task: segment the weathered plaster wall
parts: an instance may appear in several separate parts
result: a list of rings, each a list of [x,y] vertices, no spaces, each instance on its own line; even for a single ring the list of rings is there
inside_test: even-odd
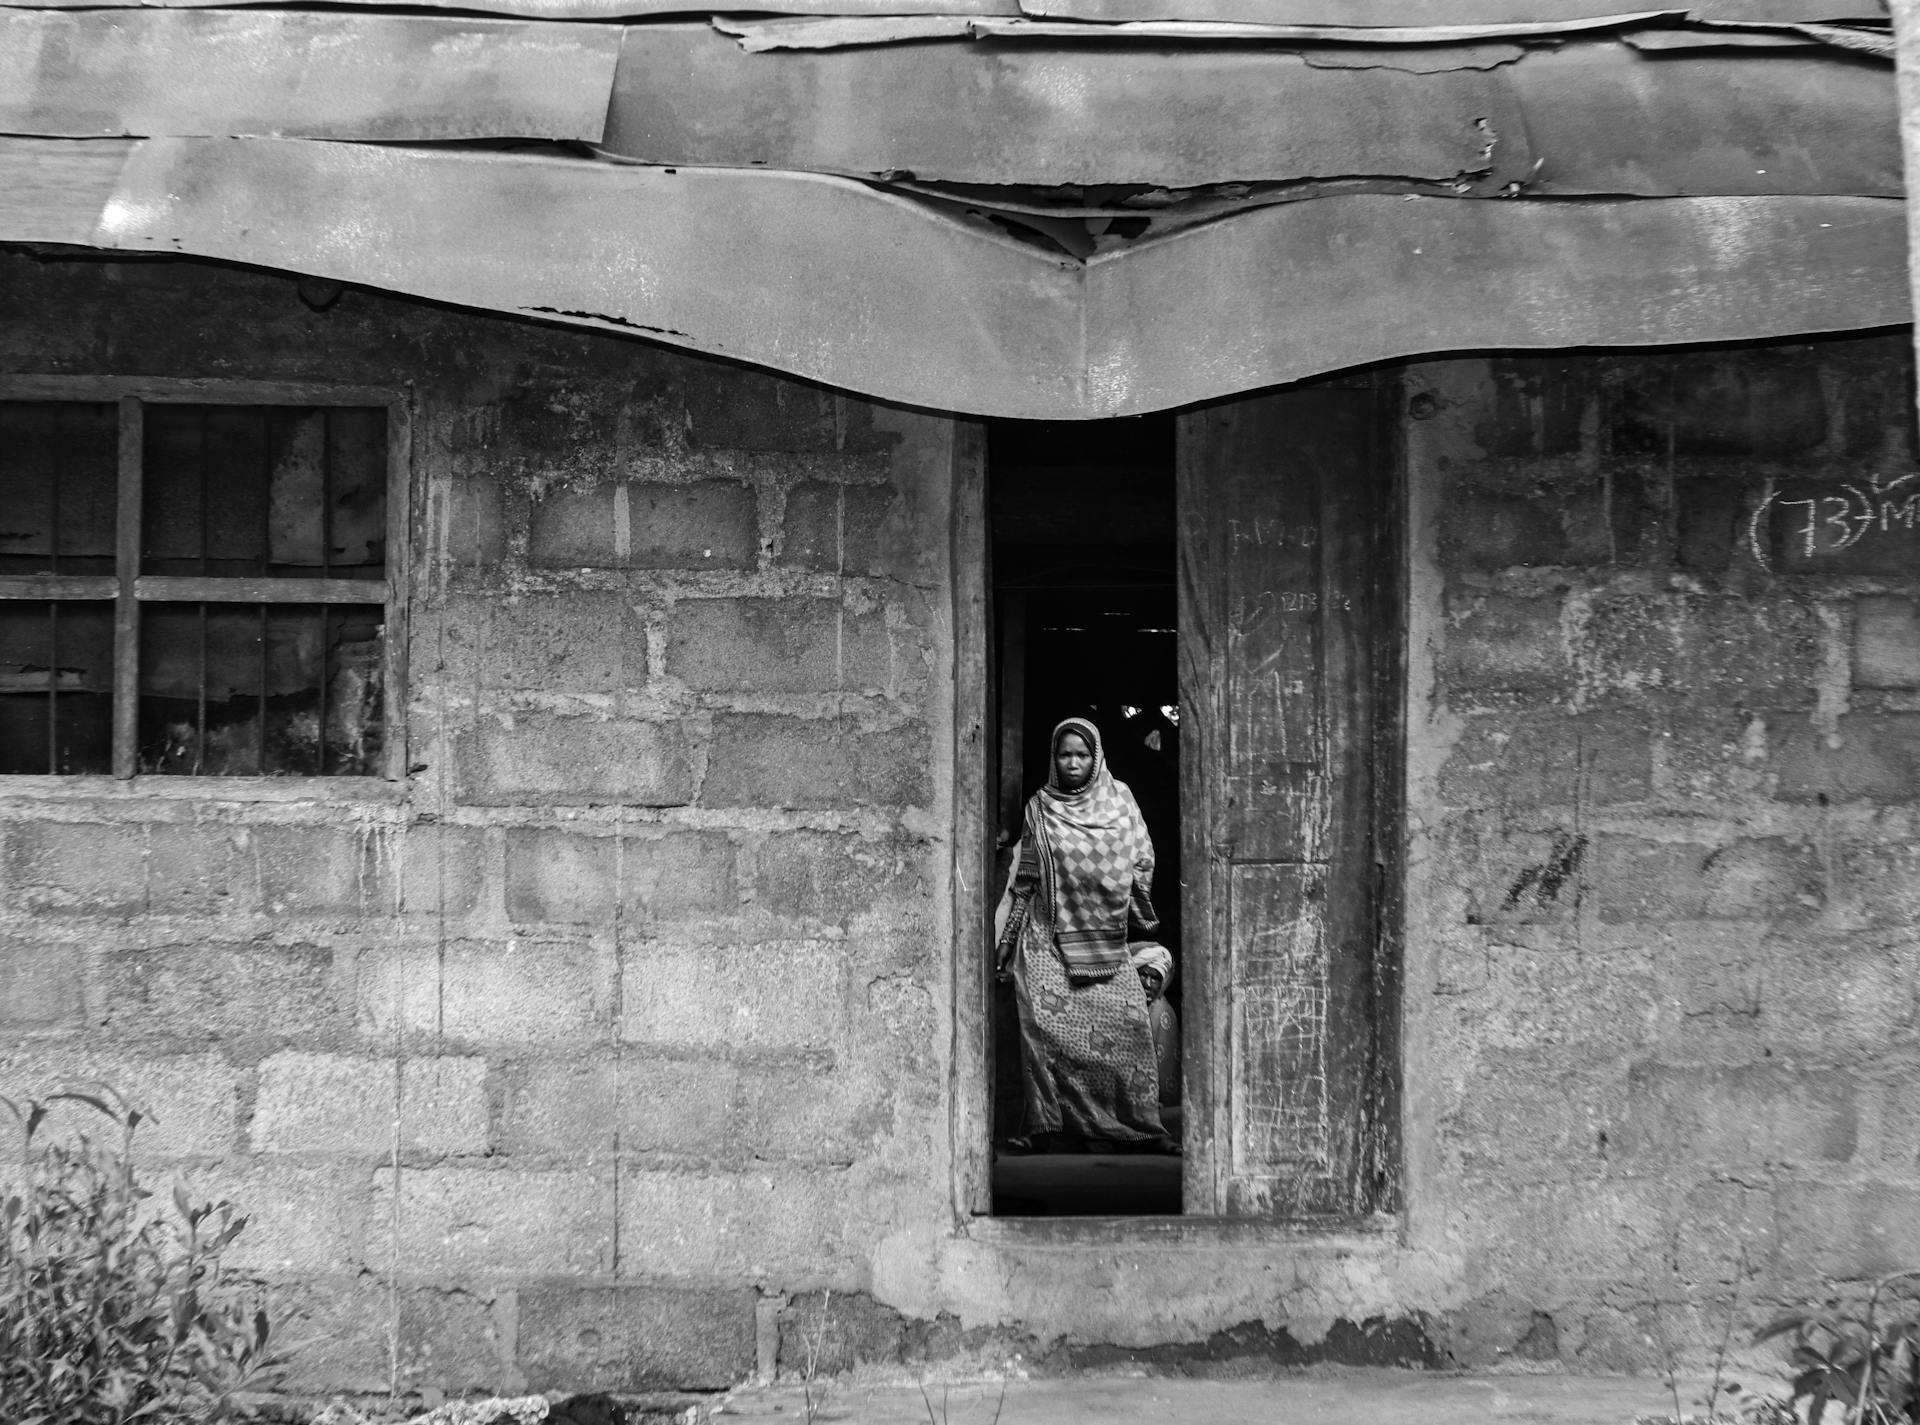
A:
[[[1039,1352],[1065,1364],[1140,1352],[1639,1365],[1712,1334],[1745,1250],[1745,1311],[1920,1252],[1920,1059],[1913,1040],[1920,667],[1914,489],[1861,485],[1912,469],[1904,337],[1736,352],[1425,362],[1406,371],[1410,571],[1405,1217],[1342,1236],[1218,1224],[1045,1236],[1002,1222],[954,1226],[949,1148],[952,635],[947,564],[950,425],[642,346],[355,293],[317,314],[287,280],[188,264],[44,263],[12,254],[0,275],[0,370],[386,382],[414,389],[417,514],[405,786],[12,780],[0,794],[0,1092],[101,1075],[158,1110],[146,1154],[253,1212],[243,1258],[307,1313],[300,1382],[313,1387],[725,1386],[777,1339],[784,1364]]]
[[[754,1371],[759,1292],[866,1285],[865,1239],[874,1224],[948,1214],[945,1100],[949,642],[945,521],[949,425],[643,346],[351,292],[324,314],[303,306],[290,280],[182,264],[37,263],[13,254],[0,281],[0,365],[9,370],[393,383],[414,389],[417,533],[405,786],[14,779],[0,792],[0,1091],[34,1090],[80,1075],[108,1078],[158,1113],[146,1155],[254,1214],[240,1254],[305,1314],[299,1382],[316,1387],[529,1385],[722,1386]]]

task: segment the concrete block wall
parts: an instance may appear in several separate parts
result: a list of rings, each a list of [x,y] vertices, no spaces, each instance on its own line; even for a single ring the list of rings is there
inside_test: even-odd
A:
[[[1451,1322],[1467,1359],[1498,1360],[1550,1321],[1553,1356],[1594,1368],[1658,1366],[1668,1340],[1690,1350],[1715,1337],[1731,1308],[1747,1325],[1827,1284],[1920,1263],[1920,1046],[1915,1016],[1920,950],[1914,834],[1920,830],[1920,527],[1907,333],[1724,350],[1423,362],[1406,373],[1416,524],[1411,777],[1415,868],[1409,896],[1408,1072],[1412,1217],[1422,1237],[1457,1255]]]
[[[909,1215],[937,1221],[946,1207],[947,783],[937,752],[949,739],[945,421],[880,411],[859,401],[613,337],[574,334],[351,291],[323,314],[304,307],[291,280],[191,263],[63,263],[7,253],[0,288],[0,367],[13,371],[351,382],[411,391],[416,509],[404,783],[13,779],[0,794],[0,1093],[31,1093],[86,1077],[111,1081],[157,1115],[140,1146],[157,1179],[184,1172],[199,1194],[231,1196],[252,1218],[238,1255],[300,1319],[297,1385],[313,1389],[719,1388],[756,1369],[763,1296],[864,1285],[863,1236]]]
[[[153,1108],[146,1160],[251,1213],[240,1256],[303,1320],[299,1383],[313,1389],[719,1388],[747,1376],[833,1301],[834,1357],[1108,1360],[1136,1351],[1294,1362],[1412,1340],[1367,1358],[1645,1368],[1716,1339],[1738,1279],[1744,1315],[1920,1255],[1920,1046],[1915,1045],[1916,799],[1920,797],[1920,542],[1905,335],[1731,351],[1423,361],[1405,371],[1410,544],[1404,1218],[1337,1235],[1238,1225],[1053,1238],[955,1219],[950,1158],[952,675],[947,424],[651,347],[350,291],[323,314],[301,304],[292,280],[188,262],[69,262],[0,255],[0,370],[382,383],[413,393],[415,503],[404,784],[13,779],[0,789],[0,1093],[106,1078]]]

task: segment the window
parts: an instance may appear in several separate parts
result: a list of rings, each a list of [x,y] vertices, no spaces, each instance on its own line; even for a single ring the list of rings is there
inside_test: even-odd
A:
[[[203,382],[129,382],[11,378],[0,382],[0,773],[233,776],[397,776],[404,753],[388,730],[387,708],[397,706],[394,601],[405,544],[405,409],[388,393]]]
[[[1402,628],[1395,383],[1383,372],[1231,400],[1168,418],[1056,426],[1051,433],[990,424],[985,463],[989,494],[969,516],[972,486],[961,471],[957,579],[967,579],[968,518],[975,520],[987,598],[957,605],[962,636],[978,639],[979,686],[959,688],[961,747],[986,746],[999,764],[958,782],[957,835],[975,834],[990,854],[1045,767],[1031,745],[1061,715],[1089,715],[1109,741],[1139,740],[1134,759],[1161,804],[1155,898],[1177,966],[1184,1094],[1177,1183],[1160,1181],[1168,1165],[1011,1162],[1002,1149],[1020,1099],[1008,1082],[1007,1007],[997,1001],[989,966],[961,954],[980,1028],[963,1047],[955,1100],[968,1153],[955,1185],[970,1212],[1006,1216],[1197,1216],[1300,1224],[1361,1222],[1397,1206]],[[966,948],[991,937],[967,928],[1005,869],[967,856],[958,864],[956,914]],[[968,715],[975,708],[985,736],[968,743]]]

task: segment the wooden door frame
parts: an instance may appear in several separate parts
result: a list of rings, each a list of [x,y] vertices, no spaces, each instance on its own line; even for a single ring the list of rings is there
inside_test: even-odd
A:
[[[951,918],[953,924],[950,1155],[955,1228],[992,1214],[992,1068],[991,897],[999,794],[999,746],[991,734],[997,705],[986,431],[983,421],[955,419],[950,454],[950,587],[954,649]],[[1070,1218],[1021,1224],[1043,1236],[1079,1241],[1112,1229],[1158,1235],[1173,1225],[1229,1227],[1233,1233],[1309,1227],[1382,1229],[1401,1210],[1401,936],[1404,833],[1407,545],[1405,463],[1398,421],[1389,421],[1382,460],[1394,530],[1382,547],[1393,646],[1382,655],[1379,676],[1391,680],[1374,743],[1388,774],[1376,780],[1375,824],[1385,856],[1375,971],[1376,1070],[1366,1102],[1379,1185],[1369,1212],[1333,1223],[1282,1223],[1222,1218],[1216,1155],[1228,1105],[1209,1080],[1207,1048],[1226,1016],[1208,1011],[1214,989],[1204,955],[1186,956],[1185,1076],[1187,1100],[1182,1217]],[[1208,923],[1208,850],[1184,846],[1183,921],[1194,930]],[[1181,730],[1183,836],[1201,790],[1197,723]],[[1359,373],[1332,383],[1378,389],[1383,413],[1402,410],[1397,367]],[[1176,573],[1184,620],[1195,571],[1183,561]],[[1184,436],[1176,445],[1176,488],[1193,453]],[[1182,503],[1178,521],[1206,519]]]

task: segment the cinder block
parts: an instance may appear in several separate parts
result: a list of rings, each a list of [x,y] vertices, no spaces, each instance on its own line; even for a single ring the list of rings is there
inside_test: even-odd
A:
[[[832,450],[835,436],[835,393],[766,372],[704,370],[691,373],[685,389],[689,442],[700,447],[799,452]]]
[[[1853,659],[1853,681],[1857,687],[1908,690],[1920,688],[1920,605],[1911,599],[1884,595],[1861,596],[1855,603]]]
[[[1652,961],[1659,978],[1659,996],[1679,1016],[1679,1041],[1669,1052],[1685,1056],[1710,1026],[1733,1018],[1755,1028],[1751,1053],[1760,1053],[1758,1025],[1768,998],[1772,953],[1757,937],[1753,927],[1733,922],[1693,922],[1665,924],[1653,948]]]
[[[237,828],[215,825],[169,825],[155,828],[147,843],[148,909],[155,914],[186,915],[217,915],[236,910],[253,910],[252,860],[243,857],[244,832]]]
[[[285,1052],[262,1062],[251,1136],[256,1150],[268,1153],[322,1153],[346,1157],[389,1158],[393,1152],[448,1154],[485,1152],[488,1142],[484,1059],[436,1056],[409,1059],[397,1065],[393,1060]]]
[[[457,471],[447,484],[446,556],[453,566],[475,571],[497,569],[506,555],[505,521],[501,485],[491,474],[468,471]]]
[[[841,721],[813,721],[764,713],[715,715],[707,775],[699,799],[702,805],[813,808],[869,805],[886,807],[927,806],[932,797],[930,763],[933,752],[924,724],[913,723],[882,732],[863,732]]]
[[[477,1057],[432,1055],[409,1058],[402,1064],[400,1107],[402,1152],[452,1155],[486,1153],[490,1143],[486,1060]]]
[[[1807,604],[1782,597],[1759,602],[1738,598],[1616,592],[1594,601],[1587,622],[1583,656],[1590,666],[1589,695],[1641,704],[1651,696],[1782,708],[1809,706],[1819,657],[1817,622]]]
[[[1839,854],[1843,898],[1851,913],[1875,925],[1895,927],[1920,926],[1920,847],[1906,842],[1884,843],[1853,843],[1842,847]]]
[[[1677,530],[1676,559],[1682,567],[1693,571],[1718,573],[1729,568],[1748,536],[1749,501],[1760,498],[1749,479],[1691,478],[1676,481],[1674,497]]]
[[[1568,805],[1579,799],[1600,806],[1644,801],[1651,793],[1653,731],[1639,714],[1567,716],[1549,711],[1483,714],[1470,717],[1440,773],[1440,796],[1452,805],[1475,807]]]
[[[1783,1225],[1780,1265],[1787,1273],[1802,1280],[1836,1282],[1869,1280],[1920,1261],[1920,1188],[1904,1183],[1827,1184],[1807,1182],[1783,1182],[1774,1188],[1776,1214]]]
[[[759,545],[756,498],[751,486],[735,481],[707,480],[683,484],[632,482],[602,485],[585,491],[555,490],[531,508],[529,560],[536,567],[691,568],[751,569],[756,565]]]
[[[756,1361],[755,1292],[750,1288],[636,1284],[613,1287],[550,1286],[520,1293],[519,1360],[530,1390],[723,1390],[752,1376]]]
[[[927,894],[926,869],[927,847],[903,839],[871,840],[853,836],[808,832],[771,832],[755,851],[754,904],[771,915],[806,923],[845,927],[867,914],[891,916],[905,903],[922,901]]]
[[[780,558],[783,563],[807,569],[859,574],[884,573],[894,567],[894,546],[904,541],[905,529],[893,524],[899,497],[889,485],[848,485],[835,482],[808,481],[795,485],[788,493]]]
[[[397,1030],[430,1038],[481,1043],[592,1043],[605,1037],[612,1021],[612,956],[591,944],[517,937],[504,941],[451,941],[445,947],[385,945],[362,951],[356,963],[358,1023],[362,1032],[384,1037]]]
[[[872,1153],[878,1139],[891,1134],[896,1116],[891,1086],[874,1076],[839,1070],[818,1073],[784,1065],[741,1067],[735,1132],[742,1148],[754,1157],[820,1163],[851,1164]]]
[[[227,1257],[231,1265],[245,1272],[278,1275],[329,1275],[363,1268],[385,1269],[383,1257],[368,1253],[367,1225],[374,1198],[369,1168],[345,1165],[308,1166],[258,1160],[196,1169],[186,1181],[194,1200],[230,1200],[249,1220]]]
[[[1734,597],[1689,597],[1682,601],[1680,655],[1674,678],[1676,686],[1718,705],[1740,702],[1785,708],[1809,705],[1821,660],[1819,621],[1812,606],[1802,600],[1779,597],[1763,600]]]
[[[616,879],[618,852],[613,837],[580,834],[557,828],[515,828],[507,831],[506,902],[508,916],[517,923],[610,923],[618,898]]]
[[[1765,957],[1764,1003],[1760,1020],[1767,1048],[1846,1062],[1864,1062],[1881,1057],[1906,1041],[1912,1027],[1911,988],[1918,968],[1911,925],[1877,933],[1816,932],[1809,927],[1791,935],[1777,934],[1759,949]]]
[[[144,910],[146,902],[146,828],[137,825],[22,821],[9,825],[6,835],[6,900],[12,905],[46,914],[124,916]]]
[[[873,1208],[851,1189],[847,1171],[792,1168],[749,1173],[708,1173],[632,1170],[622,1172],[619,1214],[622,1263],[644,1263],[649,1274],[726,1279],[793,1281],[846,1271],[852,1266],[850,1242],[855,1230],[871,1235]]]
[[[727,1145],[736,1073],[732,1064],[718,1057],[670,1058],[630,1054],[618,1058],[572,1059],[526,1058],[504,1071],[503,1144],[509,1153],[600,1156],[613,1153],[672,1152],[700,1156],[722,1151]],[[648,992],[644,983],[635,992]]]
[[[669,831],[659,836],[624,836],[621,845],[621,894],[624,911],[631,923],[650,924],[693,921],[726,916],[739,912],[741,897],[737,868],[738,850],[730,837],[720,832]]]
[[[1613,450],[1621,454],[1790,457],[1818,447],[1826,438],[1828,421],[1818,366],[1814,361],[1783,353],[1750,351],[1689,356],[1661,355],[1642,359],[1607,395]]]
[[[479,902],[484,877],[484,835],[479,828],[434,823],[408,825],[399,839],[397,851],[401,909],[403,913],[455,917],[469,914]]]
[[[481,594],[462,600],[454,612],[472,637],[473,676],[481,687],[517,691],[605,694],[644,686],[648,675],[646,627],[630,596],[618,593],[569,589],[526,593],[510,598]]]
[[[397,834],[386,830],[347,826],[258,825],[247,830],[245,844],[250,854],[262,909],[271,914],[380,915],[392,910],[391,883],[379,839]]]
[[[1440,541],[1449,566],[1491,569],[1569,564],[1570,544],[1557,503],[1536,495],[1464,491],[1447,498],[1440,512]]]
[[[794,1376],[845,1374],[864,1364],[895,1368],[905,1361],[915,1332],[901,1313],[876,1301],[866,1293],[810,1291],[793,1294],[777,1316],[777,1363],[780,1374]]]
[[[1704,919],[1771,919],[1818,910],[1824,900],[1823,876],[1817,852],[1811,845],[1782,838],[1745,838],[1718,849],[1695,843],[1671,843],[1608,835],[1599,840],[1592,886],[1602,920],[1612,923],[1639,921],[1671,922]]]
[[[563,368],[521,358],[516,376],[487,395],[497,402],[491,409],[496,422],[488,449],[489,463],[513,473],[539,472],[573,486],[599,481],[614,472],[626,403],[633,394],[631,382],[580,353],[568,353],[575,358]]]
[[[1577,454],[1583,443],[1582,423],[1587,403],[1597,395],[1592,362],[1576,356],[1499,356],[1489,363],[1493,399],[1490,410],[1474,426],[1474,440],[1489,456],[1523,459],[1536,459]]]
[[[87,953],[78,945],[0,937],[0,1029],[19,1032],[61,1029],[75,1026],[83,1015]]]
[[[109,1086],[146,1115],[134,1138],[135,1156],[142,1160],[221,1156],[235,1149],[240,1072],[219,1054],[143,1054],[133,1049],[103,1050],[87,1044],[41,1040],[10,1052],[0,1045],[0,1094],[18,1101],[30,1098],[44,1099],[57,1090]],[[55,1115],[59,1127],[86,1132],[97,1140],[117,1138],[118,1131],[92,1109],[69,1104]]]
[[[338,1156],[382,1157],[393,1150],[396,1089],[395,1065],[389,1061],[303,1053],[281,1053],[268,1058],[260,1066],[251,1137],[256,1150],[271,1153],[326,1153]]]
[[[1442,1121],[1443,1136],[1459,1157],[1463,1174],[1477,1183],[1548,1183],[1597,1174],[1607,1151],[1602,1135],[1612,1136],[1619,1105],[1622,1068],[1615,1056],[1595,1046],[1548,1045],[1483,1051]]]
[[[1764,1163],[1840,1162],[1852,1158],[1857,1142],[1856,1088],[1850,1075],[1838,1070],[1805,1070],[1767,1064],[1704,1067],[1641,1063],[1629,1074],[1627,1112],[1618,1140],[1622,1155],[1658,1163],[1695,1162],[1726,1168]]]
[[[1788,802],[1854,802],[1896,803],[1920,799],[1920,713],[1874,715],[1853,714],[1839,719],[1838,746],[1830,746],[1824,733],[1802,719],[1783,719],[1774,729],[1768,769],[1777,775],[1776,796]]]
[[[682,599],[673,604],[665,669],[691,687],[705,691],[813,692],[837,690],[884,690],[891,685],[891,647],[883,609],[855,613],[838,599],[779,598]]]
[[[558,805],[619,804],[653,806],[682,806],[693,799],[693,775],[686,730],[682,724],[533,715],[487,721],[458,738],[455,751],[457,798],[469,805]]]
[[[398,1375],[402,1390],[432,1388],[450,1394],[480,1391],[496,1394],[512,1393],[520,1387],[510,1356],[512,1334],[506,1305],[499,1296],[483,1291],[423,1289],[397,1292]]]
[[[685,832],[631,836],[588,835],[554,827],[509,830],[506,889],[508,916],[521,923],[601,923],[611,921],[617,904],[633,925],[684,921],[737,915],[740,909],[735,847],[725,833]]]
[[[1556,827],[1539,830],[1520,830],[1474,818],[1459,817],[1444,827],[1436,841],[1432,875],[1463,896],[1468,924],[1538,924],[1564,921],[1573,915],[1590,871],[1587,863],[1592,843],[1587,835]]]
[[[242,944],[196,943],[123,948],[110,952],[104,961],[106,1022],[118,1032],[216,1037],[224,1041],[256,1038],[325,1042],[351,1027],[351,986],[336,975],[335,952],[322,946],[255,941]]]
[[[376,1278],[348,1275],[340,1263],[332,1275],[275,1283],[268,1298],[276,1342],[297,1337],[301,1348],[290,1353],[283,1389],[309,1395],[327,1395],[335,1392],[384,1393],[389,1389],[389,1365],[395,1308],[387,1285]]]
[[[377,1171],[369,1223],[370,1253],[375,1261],[391,1259],[400,1273],[420,1277],[473,1277],[483,1281],[531,1275],[589,1275],[611,1272],[614,1260],[614,1191],[611,1171],[530,1171],[503,1164],[496,1167],[400,1169],[396,1204],[393,1172]]]
[[[1571,670],[1566,638],[1561,626],[1561,607],[1558,598],[1531,599],[1489,594],[1452,611],[1442,655],[1442,671],[1452,702],[1470,705],[1477,694],[1527,693],[1550,697],[1568,688]]]
[[[827,1048],[840,1042],[846,1011],[846,959],[832,944],[793,942],[743,946],[673,947],[656,943],[629,948],[623,979],[622,1037],[626,1042],[721,1047]]]

